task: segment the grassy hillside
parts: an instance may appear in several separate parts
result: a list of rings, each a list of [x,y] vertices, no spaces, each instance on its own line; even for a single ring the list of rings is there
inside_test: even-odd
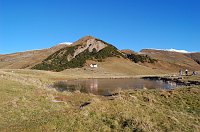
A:
[[[189,58],[186,54],[182,53],[167,51],[157,50],[147,49],[143,49],[145,50],[141,50],[141,53],[149,56],[154,59],[158,60],[158,63],[152,65],[146,64],[145,65],[149,67],[151,67],[155,69],[160,69],[171,72],[176,72],[180,70],[181,69],[189,69],[191,71],[195,71],[200,69],[200,65],[190,57]]]
[[[195,61],[199,64],[200,64],[200,53],[199,52],[193,53],[184,54],[189,57]]]
[[[11,54],[8,54],[0,55],[0,69],[21,69],[30,68],[39,63],[40,63],[46,58],[50,55],[57,51],[58,50],[67,46],[68,45],[58,45],[51,48],[39,50],[28,51],[15,53]]]
[[[127,54],[127,56],[126,54],[127,58],[136,63],[141,62],[142,63],[146,62],[149,63],[154,63],[158,61],[155,59],[150,58],[148,55],[144,55],[134,54]]]
[[[119,51],[118,53],[117,48],[111,45],[107,44],[107,46],[98,52],[95,49],[91,52],[87,49],[79,54],[74,58],[72,60],[68,61],[67,57],[70,55],[73,56],[75,52],[82,44],[78,44],[80,45],[72,45],[72,46],[61,49],[48,57],[41,63],[33,67],[33,69],[43,70],[60,71],[71,68],[78,68],[83,67],[86,62],[86,60],[91,60],[100,61],[100,62],[109,57],[123,57],[123,56]]]
[[[137,90],[119,91],[118,95],[110,97],[105,97],[89,94],[85,94],[78,92],[72,92],[74,93],[66,92],[60,93],[42,85],[38,85],[50,76],[43,74],[48,72],[38,71],[26,75],[22,70],[12,72],[6,72],[0,71],[0,92],[1,96],[0,101],[0,131],[80,131],[131,131],[166,131],[187,132],[189,131],[198,132],[200,129],[199,125],[200,121],[200,102],[199,104],[200,96],[200,87],[189,87],[179,88],[171,91],[155,90]],[[88,105],[84,106],[82,105],[88,102]],[[18,74],[22,78],[18,79]],[[40,79],[40,83],[36,82]]]
[[[141,62],[142,63],[146,62],[149,63],[153,63],[157,62],[157,60],[152,58],[151,57],[147,55],[139,54],[131,50],[121,50],[121,51],[126,57],[127,58],[135,63]]]

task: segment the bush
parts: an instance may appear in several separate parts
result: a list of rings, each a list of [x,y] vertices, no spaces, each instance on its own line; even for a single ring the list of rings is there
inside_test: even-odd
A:
[[[200,63],[200,61],[196,59],[194,61],[198,63],[199,65]]]
[[[136,63],[141,62],[142,63],[146,62],[150,63],[154,63],[158,61],[155,59],[150,58],[148,55],[143,56],[145,55],[130,54],[125,55],[127,56],[127,58]]]

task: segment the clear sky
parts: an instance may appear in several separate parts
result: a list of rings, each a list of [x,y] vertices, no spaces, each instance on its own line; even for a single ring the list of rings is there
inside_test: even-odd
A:
[[[82,37],[88,35],[94,36],[114,45],[120,49],[131,49],[135,51],[139,51],[144,48],[149,48],[168,49],[172,48],[177,49],[183,49],[189,51],[200,51],[200,0],[0,0],[0,54],[10,53],[15,52],[34,49],[48,48],[62,42],[73,42]]]

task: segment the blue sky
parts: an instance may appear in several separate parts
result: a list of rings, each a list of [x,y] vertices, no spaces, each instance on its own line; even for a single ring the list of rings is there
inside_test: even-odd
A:
[[[36,49],[47,48],[66,41],[73,42],[82,37],[87,35],[91,35],[113,44],[120,49],[131,49],[135,51],[139,51],[144,48],[149,48],[168,49],[172,48],[177,49],[182,49],[190,51],[200,51],[200,0],[0,0],[0,54],[10,53],[27,50]]]

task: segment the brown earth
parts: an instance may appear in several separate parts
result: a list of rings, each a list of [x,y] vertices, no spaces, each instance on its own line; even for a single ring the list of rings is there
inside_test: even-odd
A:
[[[123,53],[128,54],[137,54],[137,53],[133,51],[128,49],[123,49],[125,50],[119,50]]]
[[[194,53],[184,54],[197,62],[199,62],[200,64],[200,52],[196,52]]]
[[[21,69],[30,68],[39,63],[40,63],[50,55],[58,50],[67,46],[68,45],[61,44],[59,45],[57,45],[51,48],[39,50],[35,50],[31,51],[21,52],[10,54],[0,55],[0,69]]]
[[[190,55],[188,52],[188,54],[176,52],[167,51],[159,50],[147,49],[143,49],[145,50],[141,50],[140,53],[148,55],[152,58],[158,60],[158,62],[154,64],[146,63],[142,64],[148,67],[152,67],[153,69],[157,69],[166,71],[171,72],[177,72],[181,69],[183,70],[188,69],[190,71],[199,71],[200,69],[200,65],[190,57],[188,56]]]

